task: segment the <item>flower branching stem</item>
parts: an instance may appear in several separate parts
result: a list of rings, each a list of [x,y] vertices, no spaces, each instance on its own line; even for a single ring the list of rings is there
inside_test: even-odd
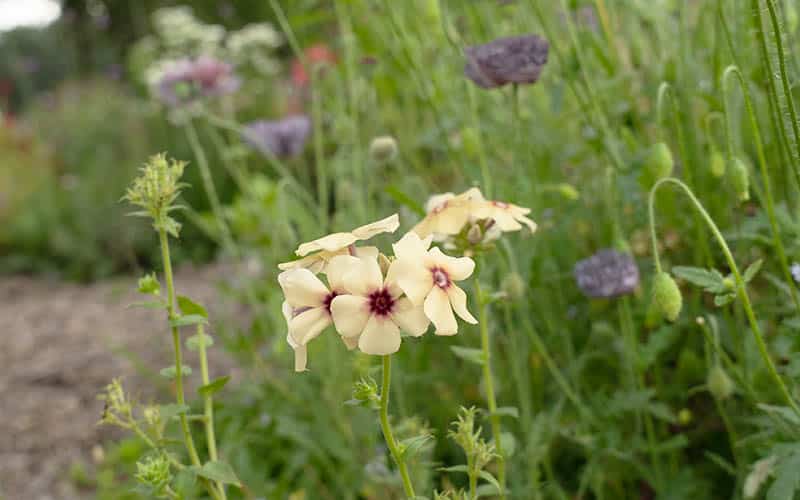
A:
[[[689,187],[678,179],[672,178],[665,178],[658,181],[650,191],[648,206],[649,220],[656,272],[661,272],[661,265],[657,247],[657,240],[655,226],[655,196],[659,188],[666,184],[672,184],[678,187],[687,195],[696,211],[704,221],[718,243],[731,270],[736,284],[737,293],[741,301],[761,357],[767,367],[770,376],[778,388],[785,403],[792,408],[795,413],[800,415],[800,408],[791,395],[786,385],[780,376],[773,361],[770,356],[762,333],[755,315],[744,281],[730,249],[722,234],[711,217]]]
[[[410,478],[405,460],[396,440],[393,433],[389,420],[388,409],[389,403],[391,376],[391,355],[382,356],[383,361],[382,374],[382,382],[380,398],[380,421],[382,430],[386,443],[393,458],[398,467],[401,477],[405,494],[408,499],[414,499],[416,495]]]

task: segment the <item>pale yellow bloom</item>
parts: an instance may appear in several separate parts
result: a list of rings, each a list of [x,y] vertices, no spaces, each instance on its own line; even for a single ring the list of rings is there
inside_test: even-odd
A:
[[[298,344],[294,339],[291,334],[287,332],[287,336],[286,338],[287,342],[294,351],[295,367],[295,372],[302,372],[306,370],[307,362],[307,346]],[[282,312],[287,323],[289,325],[293,317],[294,312],[292,307],[285,301],[282,304]]]
[[[379,251],[374,247],[354,247],[355,242],[367,240],[378,234],[385,233],[393,233],[399,226],[399,217],[397,213],[389,217],[355,229],[349,232],[334,233],[312,241],[301,244],[294,253],[303,258],[296,260],[282,263],[278,265],[279,269],[286,270],[301,268],[306,268],[316,274],[324,271],[326,265],[334,256],[350,254],[360,257],[377,257]]]
[[[385,278],[377,260],[373,258],[358,258],[350,256],[338,256],[331,260],[330,267],[347,267],[348,271],[344,272],[343,283],[346,293],[338,295],[331,302],[331,311],[335,327],[344,339],[357,340],[357,345],[362,352],[374,355],[387,355],[398,351],[401,343],[401,330],[415,337],[424,335],[430,323],[421,306],[414,306],[408,298],[402,297],[403,293],[396,283],[396,265],[390,266]]]
[[[435,326],[437,335],[455,335],[458,329],[454,312],[465,321],[474,324],[478,322],[467,309],[467,298],[465,292],[454,283],[471,277],[476,263],[468,257],[455,258],[446,255],[438,248],[429,249],[432,239],[431,235],[423,240],[414,232],[410,232],[393,245],[396,260],[392,265],[398,287],[404,292],[412,304],[423,307],[423,311]]]
[[[536,231],[537,227],[536,222],[525,216],[532,211],[528,208],[522,207],[508,203],[497,201],[484,201],[479,203],[475,203],[471,212],[472,217],[477,220],[491,219],[502,232],[516,231],[522,229],[524,224],[532,232]]]

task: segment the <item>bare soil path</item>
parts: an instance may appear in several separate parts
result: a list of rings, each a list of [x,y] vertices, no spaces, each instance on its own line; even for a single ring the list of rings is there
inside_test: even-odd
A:
[[[169,363],[168,342],[159,342],[157,335],[165,335],[163,318],[152,310],[125,307],[142,298],[135,293],[136,279],[128,278],[88,285],[81,285],[23,277],[0,277],[0,500],[71,500],[91,497],[90,492],[82,492],[70,483],[67,470],[77,461],[91,462],[91,449],[112,435],[110,430],[96,425],[101,415],[103,403],[95,399],[112,377],[123,377],[127,386],[143,397],[148,397],[142,366],[157,370]],[[184,268],[178,271],[176,280],[178,291],[207,304],[216,303],[216,284],[225,273],[219,265],[200,269]]]

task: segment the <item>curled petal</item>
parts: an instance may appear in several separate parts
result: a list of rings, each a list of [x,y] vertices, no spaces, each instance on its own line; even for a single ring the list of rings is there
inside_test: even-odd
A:
[[[365,327],[363,334],[359,337],[359,341],[358,345],[360,350],[365,353],[375,355],[387,355],[398,351],[401,343],[401,336],[398,326],[389,318],[372,315],[369,319]]]
[[[475,266],[475,261],[468,257],[461,257],[457,258],[446,255],[437,248],[433,248],[430,252],[432,262],[436,265],[443,268],[448,274],[449,278],[453,281],[460,281],[469,278],[473,273]]]
[[[447,293],[438,287],[433,287],[424,302],[424,311],[426,315],[433,323],[436,328],[435,335],[455,335],[457,332],[457,324]]]
[[[301,257],[313,252],[320,251],[336,252],[356,242],[359,239],[351,233],[333,233],[313,241],[301,244],[296,251],[296,254]]]
[[[331,317],[325,307],[316,307],[304,311],[292,318],[289,324],[289,333],[298,345],[305,345],[312,340],[321,334],[324,329],[332,323]]]
[[[308,307],[316,307],[322,304],[325,298],[329,292],[327,288],[309,269],[300,268],[282,272],[278,277],[279,284],[283,290],[286,300],[293,308]]]
[[[447,293],[454,312],[465,321],[472,324],[477,324],[477,320],[470,313],[467,308],[467,297],[465,292],[460,288],[454,285],[448,286]]]
[[[399,226],[399,218],[398,214],[394,214],[386,218],[360,227],[353,230],[352,234],[358,238],[358,240],[365,240],[382,233],[392,233],[396,231]]]
[[[392,315],[392,320],[399,326],[401,330],[415,337],[421,336],[427,331],[430,321],[425,314],[423,307],[415,306],[409,299],[404,297],[398,300],[395,305],[395,309]]]
[[[331,305],[331,313],[335,327],[341,336],[346,337],[356,337],[362,333],[370,316],[368,304],[368,300],[362,296],[352,295],[339,295],[332,300]]]

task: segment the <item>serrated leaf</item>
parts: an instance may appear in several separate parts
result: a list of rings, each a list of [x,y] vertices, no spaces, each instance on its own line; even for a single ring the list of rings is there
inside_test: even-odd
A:
[[[455,355],[460,358],[465,360],[482,366],[485,362],[484,358],[483,353],[480,349],[473,348],[469,348],[458,346],[451,346],[450,348]]]
[[[735,300],[736,296],[735,294],[723,294],[721,295],[716,295],[714,298],[714,303],[717,307],[721,307],[725,306],[729,304]]]
[[[210,480],[226,484],[232,484],[241,487],[241,483],[230,465],[225,462],[219,461],[209,461],[202,466],[196,473],[200,476]]]
[[[125,307],[128,308],[132,308],[137,307],[149,309],[166,309],[167,305],[165,302],[157,300],[153,301],[149,301],[135,302],[130,304]]]
[[[434,438],[429,434],[423,434],[425,435],[415,436],[404,440],[400,443],[402,447],[402,456],[404,459],[408,459],[412,458],[419,453],[422,448]]]
[[[794,426],[800,425],[800,417],[791,407],[772,405],[762,403],[757,405],[759,409],[777,416],[783,419]]]
[[[229,381],[231,377],[229,376],[224,376],[216,379],[207,384],[202,386],[198,388],[198,393],[202,396],[210,396],[220,391]]]
[[[500,407],[496,409],[496,411],[490,414],[490,415],[504,416],[511,417],[517,419],[519,418],[519,412],[518,408],[514,407]]]
[[[682,266],[677,266],[672,268],[672,271],[674,275],[695,285],[707,289],[722,285],[723,277],[718,271],[705,269],[696,267]]]
[[[195,325],[208,324],[207,319],[200,315],[193,314],[189,315],[181,316],[171,319],[170,321],[170,327],[179,327]]]
[[[201,305],[193,301],[187,296],[179,295],[177,298],[178,305],[183,315],[197,315],[207,319],[208,315],[207,310]]]
[[[763,259],[758,259],[758,260],[749,265],[745,271],[744,270],[743,279],[745,283],[749,283],[757,274],[760,270],[763,264]]]
[[[186,405],[177,405],[179,404],[171,404],[159,405],[159,413],[160,417],[164,420],[168,420],[178,415],[187,413],[190,409],[190,407]]]
[[[207,334],[203,333],[198,333],[193,335],[186,340],[186,348],[192,351],[196,351],[203,347],[208,347],[213,346],[214,342],[213,337]]]
[[[174,379],[177,375],[175,366],[170,366],[160,370],[160,375],[168,379]],[[186,365],[182,365],[182,376],[191,375],[192,371],[191,367]]]

